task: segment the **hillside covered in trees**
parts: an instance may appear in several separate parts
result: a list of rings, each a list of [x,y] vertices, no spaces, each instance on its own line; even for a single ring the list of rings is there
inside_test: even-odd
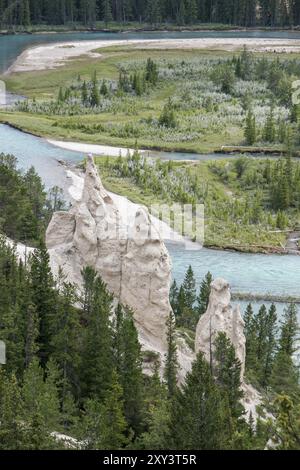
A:
[[[55,0],[51,1],[43,0],[0,0],[0,26],[5,27],[39,25],[43,24],[54,25],[64,25],[77,22],[92,28],[96,27],[96,21],[103,21],[107,23],[114,21],[121,23],[132,21],[145,22],[155,25],[162,23],[174,23],[179,25],[203,23],[216,23],[252,27],[257,26],[278,27],[299,25],[300,19],[300,0],[160,0]]]
[[[51,272],[49,255],[43,242],[36,241],[37,247],[27,259],[20,260],[14,249],[7,245],[5,236],[12,227],[4,216],[0,239],[0,339],[6,343],[7,363],[0,367],[0,450],[80,449],[111,450],[197,449],[201,450],[236,449],[244,450],[265,449],[270,439],[279,450],[299,450],[300,433],[299,424],[299,368],[293,361],[297,348],[299,328],[296,305],[289,305],[279,322],[274,304],[268,309],[263,305],[257,313],[249,304],[244,316],[246,343],[246,378],[261,392],[263,400],[256,424],[252,415],[247,419],[242,402],[241,365],[236,356],[234,346],[224,333],[218,333],[214,343],[214,367],[207,362],[202,353],[198,354],[182,386],[178,386],[176,378],[179,367],[178,339],[184,337],[192,350],[196,323],[206,310],[211,289],[212,275],[208,273],[200,286],[196,285],[193,269],[189,267],[182,285],[173,284],[170,297],[175,319],[171,313],[167,321],[167,350],[163,367],[160,359],[153,351],[142,350],[131,310],[117,302],[97,273],[89,265],[82,270],[83,289],[80,293],[75,285],[68,283],[62,273],[55,278]],[[0,202],[6,213],[17,193],[20,207],[32,212],[36,199],[44,193],[37,188],[39,181],[33,168],[26,174],[18,172],[12,156],[1,155],[1,170],[8,181],[5,201],[4,191],[0,191]],[[42,224],[46,214],[41,210],[33,219]],[[13,236],[22,238],[23,231],[17,231]],[[145,365],[151,374],[145,374]]]
[[[180,449],[204,450],[233,449],[247,450],[264,449],[270,438],[282,450],[299,450],[299,395],[298,372],[292,360],[298,328],[294,305],[288,308],[278,330],[276,310],[273,306],[268,313],[262,309],[255,316],[250,305],[245,315],[247,342],[247,374],[252,381],[257,382],[266,398],[266,405],[274,417],[271,421],[262,410],[255,427],[252,416],[247,422],[241,400],[243,396],[240,380],[241,363],[235,357],[234,347],[223,332],[218,335],[215,342],[215,366],[213,371],[200,352],[196,358],[183,386],[179,388],[176,383],[176,374],[178,367],[175,325],[172,316],[168,321],[168,350],[162,381],[157,360],[141,350],[131,312],[120,305],[113,307],[114,302],[105,285],[90,267],[83,270],[84,291],[79,297],[74,286],[52,276],[49,265],[49,255],[42,244],[25,265],[19,261],[13,250],[0,239],[0,335],[7,345],[7,365],[0,368],[0,450],[83,449],[95,450]],[[176,314],[181,320],[190,318],[189,305],[195,290],[192,273],[190,269],[180,290],[180,301],[176,301]],[[204,305],[209,279],[201,284],[198,306]],[[150,377],[143,374],[142,362],[152,361],[154,375]],[[257,370],[257,359],[261,367]]]

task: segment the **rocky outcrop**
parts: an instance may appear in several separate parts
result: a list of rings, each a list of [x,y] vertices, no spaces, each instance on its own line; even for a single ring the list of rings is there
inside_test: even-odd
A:
[[[129,223],[125,223],[112,199],[103,187],[92,157],[88,158],[82,195],[80,199],[74,203],[69,212],[58,212],[54,214],[47,231],[46,242],[50,257],[52,270],[57,273],[60,267],[69,281],[81,285],[81,269],[86,266],[91,266],[98,272],[116,298],[133,310],[136,324],[143,349],[155,351],[163,355],[166,350],[166,321],[171,310],[169,299],[169,292],[171,280],[171,261],[167,250],[157,231],[152,223],[146,208],[139,207]]]
[[[239,306],[233,307],[230,302],[231,298],[230,288],[228,282],[220,278],[212,281],[209,303],[206,313],[200,319],[197,326],[195,342],[195,353],[203,352],[206,358],[209,363],[213,362],[214,345],[214,341],[219,332],[224,332],[231,341],[235,349],[236,355],[241,364],[241,388],[243,395],[241,402],[245,410],[245,415],[248,420],[251,416],[256,423],[258,415],[256,410],[257,406],[262,404],[262,398],[258,391],[251,385],[245,382],[244,377],[246,348],[245,347],[244,322],[241,315]]]
[[[243,381],[245,362],[245,348],[244,323],[240,311],[239,306],[232,307],[230,302],[231,298],[230,288],[228,282],[220,278],[213,281],[211,287],[211,291],[208,308],[206,312],[200,319],[197,326],[195,344],[195,350],[197,354],[201,350],[209,362],[213,361],[213,346],[215,339],[219,332],[224,332],[231,341],[235,349],[237,357],[241,363],[241,380]]]

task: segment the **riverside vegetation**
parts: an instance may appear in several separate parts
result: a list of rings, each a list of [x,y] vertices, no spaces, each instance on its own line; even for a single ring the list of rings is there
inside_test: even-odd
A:
[[[234,54],[188,51],[147,51],[147,58],[144,51],[119,47],[103,48],[101,60],[85,59],[71,62],[60,69],[60,75],[55,71],[18,73],[8,77],[8,87],[15,91],[36,97],[19,103],[13,111],[0,113],[1,120],[36,134],[105,144],[171,150],[200,151],[213,151],[225,144],[247,146],[248,150],[262,148],[284,153],[284,157],[278,157],[278,161],[243,158],[211,163],[149,163],[135,154],[135,160],[110,164],[105,168],[99,163],[109,188],[149,205],[155,201],[187,203],[204,203],[206,210],[206,245],[249,251],[284,251],[287,230],[295,230],[299,222],[299,164],[293,160],[299,149],[299,106],[293,104],[292,97],[293,91],[292,84],[300,75],[300,61],[297,54],[274,57],[270,54],[252,54],[246,48],[240,53]]]
[[[299,220],[300,165],[289,156],[274,160],[242,157],[232,160],[205,162],[189,162],[163,161],[143,156],[136,150],[131,156],[115,158],[95,159],[107,189],[125,196],[134,201],[151,207],[153,203],[161,204],[166,203],[195,204],[205,204],[205,245],[249,251],[282,251],[285,245],[286,231],[295,227]]]
[[[38,134],[126,147],[132,147],[137,139],[141,148],[205,152],[217,150],[224,146],[251,146],[285,152],[288,145],[296,153],[299,146],[298,129],[299,107],[292,103],[292,83],[300,77],[300,61],[298,56],[283,55],[280,59],[269,54],[255,55],[245,49],[242,53],[234,55],[220,52],[178,51],[140,51],[132,48],[110,47],[101,50],[102,60],[74,61],[62,68],[60,75],[53,70],[12,74],[6,81],[10,90],[33,98],[18,104],[14,113],[1,113],[1,119]]]

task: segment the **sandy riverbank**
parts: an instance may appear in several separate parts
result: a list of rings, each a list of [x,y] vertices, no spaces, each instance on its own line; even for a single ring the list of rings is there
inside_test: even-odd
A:
[[[50,139],[46,139],[48,143],[59,148],[77,152],[84,154],[92,154],[95,156],[103,156],[116,157],[120,156],[125,157],[130,153],[132,155],[135,149],[128,148],[111,146],[107,145],[90,144],[86,143],[61,141]],[[160,156],[160,152],[149,149],[138,149],[139,153],[147,156],[158,157]],[[186,158],[182,158],[181,161],[194,163],[195,160]],[[168,154],[172,155],[173,152],[169,151],[162,151],[166,159]],[[224,153],[224,159],[226,156]],[[199,153],[199,158],[201,155]]]
[[[38,46],[30,48],[23,52],[9,69],[6,73],[21,72],[40,70],[51,69],[64,65],[65,62],[79,57],[86,56],[94,58],[101,57],[100,53],[95,52],[96,49],[113,46],[130,46],[135,48],[152,49],[207,49],[225,51],[231,51],[240,50],[245,44],[251,50],[257,52],[276,52],[280,53],[293,52],[300,52],[300,39],[275,39],[253,38],[193,38],[189,39],[170,39],[148,40],[110,40],[106,41],[100,40],[58,43]]]
[[[50,144],[63,149],[79,152],[85,154],[91,153],[96,156],[107,156],[118,157],[120,154],[122,157],[126,157],[128,153],[132,154],[135,150],[119,147],[115,147],[103,145],[91,144],[72,142],[56,141],[58,140],[46,139]],[[139,150],[140,153],[144,153],[147,151]]]

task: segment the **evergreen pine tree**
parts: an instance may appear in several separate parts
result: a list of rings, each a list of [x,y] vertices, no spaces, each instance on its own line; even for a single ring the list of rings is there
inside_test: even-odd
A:
[[[119,380],[123,390],[124,411],[127,423],[137,436],[142,431],[143,423],[143,410],[144,406],[143,399],[143,384],[142,365],[141,348],[138,340],[138,336],[136,328],[134,324],[133,314],[129,309],[125,309],[119,304],[116,310],[113,337],[113,347],[115,366],[119,376]]]
[[[25,367],[27,368],[30,364],[37,353],[39,348],[37,342],[39,335],[39,321],[35,306],[33,304],[29,304],[26,313],[25,337]]]
[[[295,352],[296,352],[297,348],[296,341],[299,330],[299,326],[297,316],[297,306],[294,304],[290,304],[284,312],[283,318],[281,322],[281,327],[279,343],[279,347],[281,351],[285,352],[288,356],[292,357]]]
[[[159,124],[168,128],[175,128],[177,124],[176,125],[176,120],[173,105],[171,101],[171,99],[170,98],[164,107],[161,114],[159,118]]]
[[[161,21],[161,11],[162,9],[159,0],[147,0],[146,11],[146,17],[150,24],[153,25],[159,24]]]
[[[45,449],[50,449],[55,447],[55,443],[54,438],[50,435],[54,431],[59,431],[60,427],[60,419],[59,382],[59,372],[55,363],[50,360],[46,369],[46,379],[44,370],[39,365],[38,361],[35,357],[24,374],[24,380],[22,390],[22,396],[24,405],[23,414],[23,419],[27,425],[26,434],[28,443],[27,448],[32,450]]]
[[[166,325],[167,329],[167,339],[168,349],[165,360],[164,378],[166,382],[168,388],[169,398],[173,397],[177,389],[177,373],[178,367],[177,348],[175,336],[175,320],[173,315],[171,311]]]
[[[124,415],[123,400],[123,391],[119,381],[118,374],[113,369],[111,383],[103,402],[96,399],[88,399],[85,405],[85,412],[82,425],[82,437],[84,440],[86,449],[101,450],[120,450],[128,444],[128,438],[126,435],[128,430],[126,420]]]
[[[146,403],[147,405],[145,422],[147,430],[142,434],[138,440],[138,448],[145,449],[149,449],[163,450],[169,447],[168,442],[170,419],[170,409],[167,390],[164,384],[161,383],[159,371],[159,362],[157,361],[154,366],[154,373],[149,379],[149,384],[146,390]]]
[[[267,353],[268,343],[267,345],[268,333],[268,315],[267,310],[265,305],[262,305],[259,310],[255,320],[256,324],[257,334],[257,347],[256,351],[257,361],[257,375],[259,382],[263,385],[264,382],[265,368]]]
[[[46,197],[47,199],[45,188],[41,180],[34,167],[30,167],[24,175],[23,179],[25,188],[30,201],[33,214],[36,219],[41,220],[45,215],[45,206],[47,202]]]
[[[253,309],[251,304],[248,304],[244,316],[244,320],[245,324],[244,331],[246,339],[246,359],[245,364],[246,372],[253,371],[257,371],[257,333],[256,318],[255,320]]]
[[[113,367],[112,344],[112,332],[110,318],[112,307],[112,296],[108,292],[106,286],[101,279],[97,277],[92,288],[92,297],[89,318],[84,332],[81,357],[81,374],[82,392],[84,397],[97,397],[97,399],[101,399],[105,397],[111,383],[111,376]]]
[[[90,99],[90,103],[92,107],[96,107],[100,105],[100,97],[97,80],[95,81],[93,81],[91,94]]]
[[[266,320],[266,347],[265,358],[262,373],[262,385],[265,386],[269,384],[269,380],[272,372],[273,364],[276,348],[277,324],[277,319],[276,308],[274,304],[272,304],[268,312]]]
[[[109,22],[111,22],[113,18],[112,15],[112,11],[111,0],[103,0],[102,3],[102,8],[103,12],[102,13],[104,22],[106,26],[107,26]]]
[[[269,115],[267,117],[263,133],[263,137],[266,142],[272,143],[275,141],[276,137],[276,133],[274,117],[274,109],[275,108],[271,107]]]
[[[29,0],[22,0],[21,3],[20,19],[20,23],[26,27],[30,26],[31,22],[30,13],[30,9]]]
[[[185,23],[186,11],[185,4],[185,0],[180,0],[179,3],[179,7],[176,20],[177,20],[178,25],[184,25]]]
[[[101,86],[100,91],[101,95],[106,96],[108,96],[109,93],[107,85],[105,80],[103,80]]]
[[[30,275],[32,295],[32,302],[38,318],[39,328],[39,336],[38,338],[39,350],[38,354],[42,365],[45,366],[51,352],[51,324],[52,318],[56,310],[56,295],[54,287],[54,282],[49,262],[49,254],[44,244],[42,243],[40,248],[35,250],[30,261]]]
[[[197,4],[196,0],[186,0],[185,4],[186,6],[185,11],[185,15],[186,23],[189,24],[195,24],[197,21],[198,11]]]
[[[257,137],[256,126],[256,119],[252,111],[253,110],[249,110],[247,114],[246,120],[245,131],[245,135],[246,143],[249,145],[253,145],[256,141]]]
[[[275,406],[276,420],[273,426],[273,432],[275,444],[278,450],[300,450],[300,407],[299,403],[295,403],[287,394],[282,394],[277,396],[274,403]]]
[[[295,304],[290,304],[288,308],[285,311],[281,322],[281,326],[278,351],[275,356],[270,381],[272,388],[278,393],[284,392],[290,395],[294,393],[297,389],[299,381],[299,373],[294,363],[294,354],[297,349],[297,339],[299,328],[297,317],[297,309]]]
[[[102,449],[101,444],[101,434],[102,430],[100,417],[102,412],[103,402],[95,398],[90,398],[85,401],[84,405],[84,409],[82,415],[79,426],[79,435],[81,440],[84,444],[83,446],[84,450],[97,450]]]
[[[83,269],[81,273],[83,280],[83,287],[82,306],[84,319],[87,324],[89,321],[92,309],[95,284],[96,279],[97,275],[96,271],[88,266]]]
[[[139,72],[135,72],[133,76],[132,83],[133,90],[134,90],[137,96],[141,96],[143,92],[143,87],[142,80],[141,76]]]
[[[51,356],[59,366],[62,373],[61,397],[63,404],[69,392],[68,388],[71,386],[74,394],[78,397],[80,392],[79,389],[79,375],[80,353],[79,349],[80,333],[79,312],[74,306],[77,300],[75,289],[71,284],[64,283],[61,290],[58,300],[56,312],[51,321],[51,342],[52,352]]]
[[[21,421],[23,413],[23,403],[21,398],[20,389],[15,375],[6,375],[3,368],[0,365],[0,443],[0,450],[19,450],[24,449],[24,433],[22,429]]]
[[[178,320],[178,325],[187,327],[188,328],[194,328],[197,320],[196,315],[196,307],[195,305],[197,296],[196,295],[196,285],[193,271],[190,265],[187,271],[182,285],[178,294],[178,308],[177,312]]]
[[[197,298],[197,305],[196,310],[199,317],[203,315],[206,311],[208,307],[209,302],[209,298],[211,290],[211,284],[213,279],[212,277],[212,273],[208,272],[205,277],[202,281],[200,285],[200,290],[199,294]]]
[[[296,367],[292,358],[283,350],[279,350],[276,355],[274,361],[272,369],[272,373],[270,377],[269,383],[273,391],[278,394],[285,393],[292,396],[299,393],[298,386],[299,388],[299,372]]]
[[[185,383],[182,388],[178,390],[173,401],[171,412],[170,432],[171,448],[178,449],[217,450],[225,447],[225,437],[224,404],[220,393],[212,377],[209,366],[202,353],[199,353],[196,360],[193,364],[191,372],[187,374]]]
[[[158,68],[156,63],[150,58],[147,59],[146,69],[145,80],[155,86],[158,80]]]
[[[222,391],[227,398],[232,416],[236,419],[240,418],[244,412],[243,406],[241,405],[240,401],[243,396],[243,393],[241,389],[241,364],[236,356],[234,347],[230,341],[222,331],[217,336],[214,343],[214,365],[213,369],[216,380]]]
[[[242,52],[240,56],[240,77],[244,80],[251,80],[251,79],[253,75],[254,62],[253,53],[248,50],[246,45],[245,45]]]
[[[192,311],[194,307],[196,300],[196,284],[193,270],[191,266],[189,266],[187,271],[182,285],[184,294],[186,307]]]
[[[175,316],[177,316],[178,312],[178,297],[179,291],[177,285],[176,280],[174,280],[171,286],[170,291],[170,303]]]
[[[65,100],[65,94],[62,88],[62,87],[59,88],[58,101],[59,103],[63,103]]]
[[[114,450],[120,449],[128,443],[128,439],[126,435],[127,428],[127,424],[124,413],[123,391],[117,374],[114,370],[112,376],[111,386],[106,396],[101,414],[101,448],[105,450],[113,449]]]
[[[185,312],[186,314],[186,307],[184,290],[182,285],[181,285],[178,292],[176,313],[176,321],[179,326],[181,326],[185,325],[186,317]],[[189,318],[188,311],[187,313],[187,317]]]
[[[84,106],[85,105],[88,103],[88,90],[87,85],[85,80],[82,85],[81,92],[81,100]]]

